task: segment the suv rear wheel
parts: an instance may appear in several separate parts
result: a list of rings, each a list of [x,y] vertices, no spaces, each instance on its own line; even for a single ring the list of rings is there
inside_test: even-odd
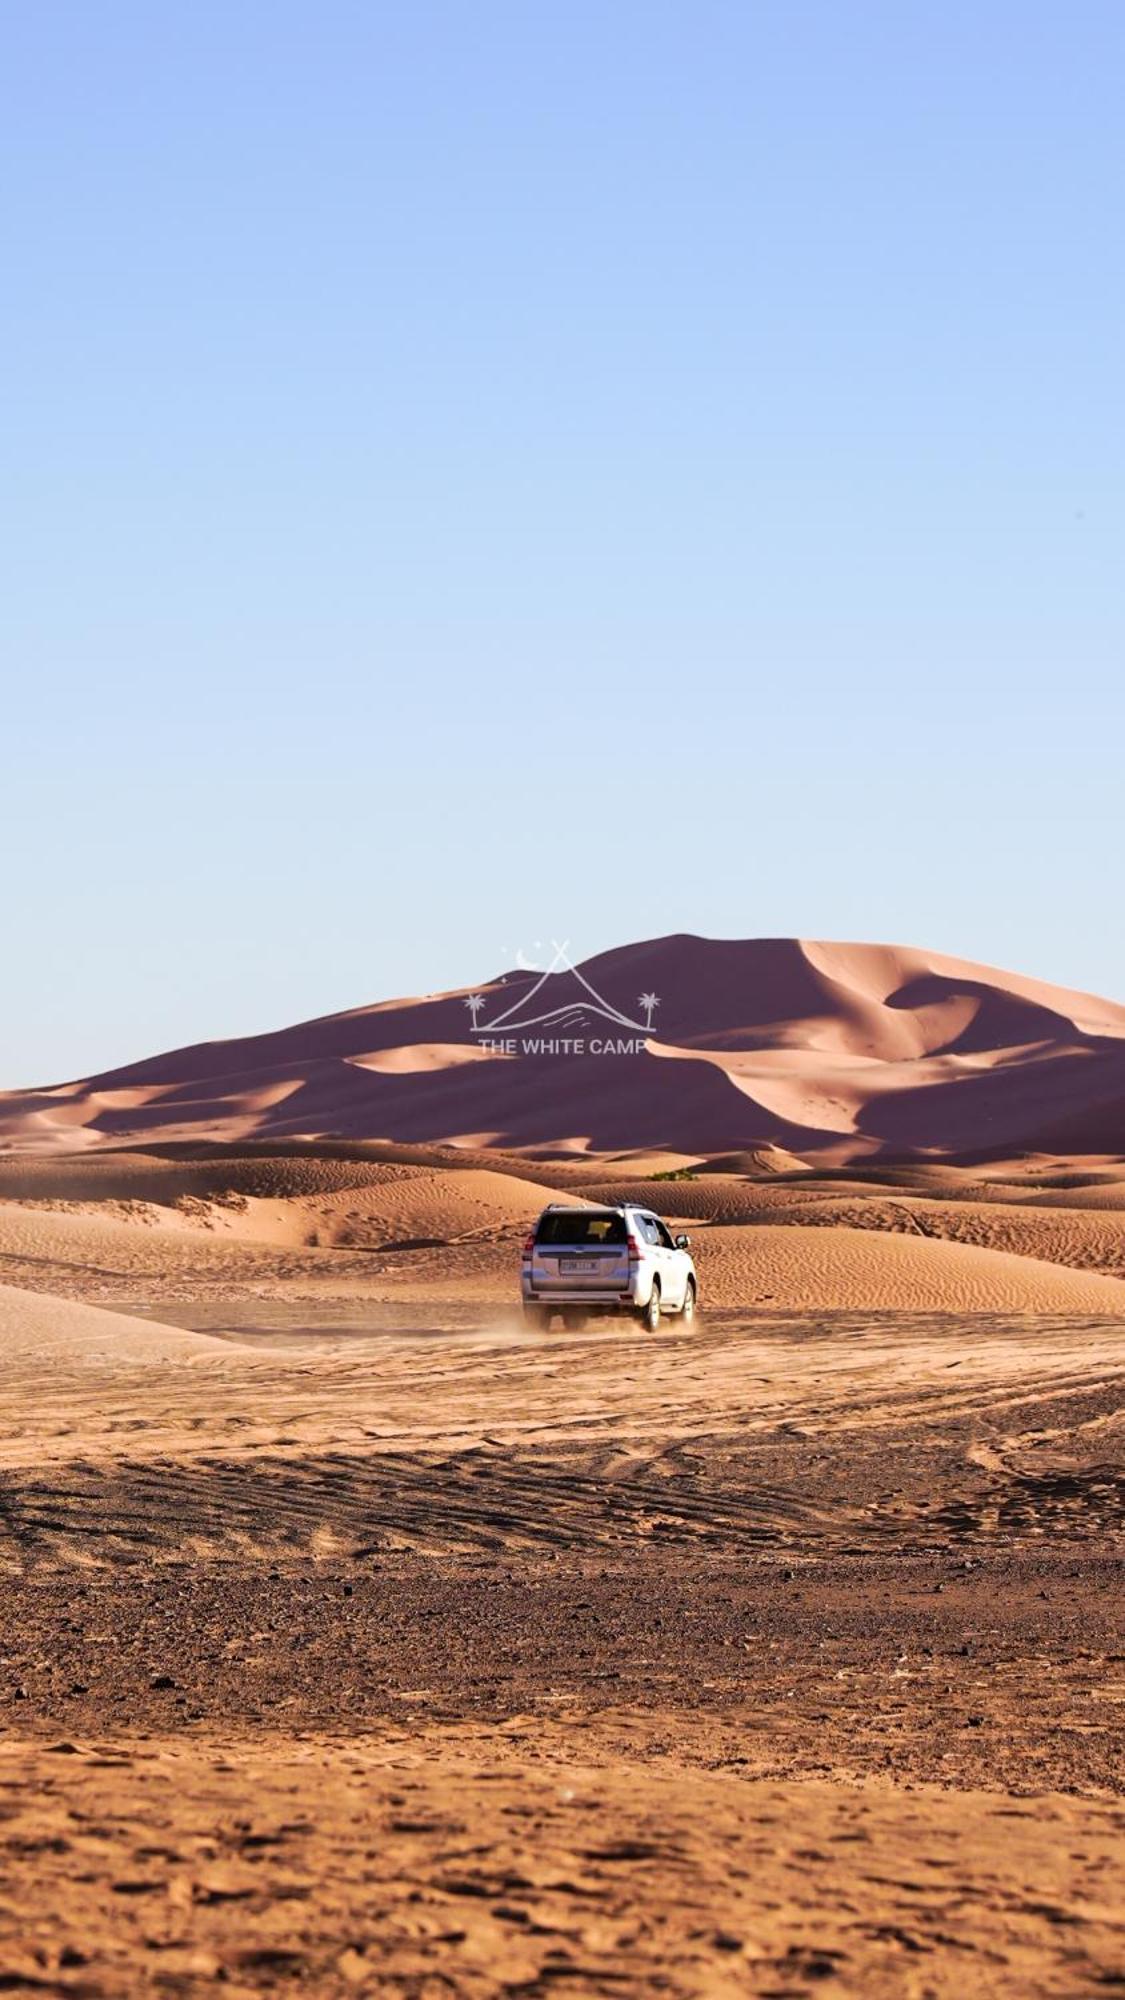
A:
[[[661,1297],[659,1281],[654,1279],[648,1303],[643,1310],[642,1317],[643,1323],[647,1331],[654,1333],[659,1331],[661,1319]]]
[[[696,1287],[693,1279],[689,1278],[687,1282],[681,1316],[685,1323],[689,1324],[694,1321],[696,1306]]]

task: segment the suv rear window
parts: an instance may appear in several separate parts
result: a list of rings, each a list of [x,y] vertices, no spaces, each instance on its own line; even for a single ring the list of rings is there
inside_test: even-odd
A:
[[[536,1241],[540,1244],[591,1245],[624,1243],[626,1239],[625,1219],[620,1215],[576,1210],[549,1212],[541,1217],[537,1228]]]

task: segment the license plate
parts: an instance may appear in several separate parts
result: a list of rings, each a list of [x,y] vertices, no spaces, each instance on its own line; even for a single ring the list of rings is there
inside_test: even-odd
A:
[[[558,1260],[560,1273],[576,1274],[587,1273],[596,1273],[599,1267],[599,1260],[592,1258],[570,1257],[563,1257]]]

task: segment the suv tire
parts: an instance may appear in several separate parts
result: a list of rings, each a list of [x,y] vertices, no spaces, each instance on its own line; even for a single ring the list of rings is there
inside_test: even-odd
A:
[[[651,1333],[660,1331],[661,1317],[661,1296],[659,1280],[654,1279],[648,1303],[642,1310],[642,1320],[646,1330]]]
[[[689,1278],[686,1286],[683,1304],[680,1315],[684,1322],[689,1325],[694,1321],[696,1308],[696,1287],[693,1279]]]

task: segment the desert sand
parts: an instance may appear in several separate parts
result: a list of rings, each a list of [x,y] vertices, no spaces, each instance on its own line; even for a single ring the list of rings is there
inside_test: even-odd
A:
[[[0,1160],[0,1978],[6,1990],[99,1995],[266,1993],[1061,1995],[1115,1991],[1125,1978],[1121,1434],[1125,1373],[1125,1171],[1112,1158],[824,1167],[754,1150],[688,1167],[674,1150],[599,1159],[385,1146],[137,1146]],[[629,1196],[691,1230],[705,1314],[650,1337],[631,1322],[530,1335],[514,1308],[519,1244],[544,1202]]]
[[[0,1095],[0,1140],[25,1152],[155,1142],[353,1138],[586,1157],[628,1152],[704,1158],[753,1148],[831,1165],[915,1155],[944,1160],[1012,1157],[1013,1153],[1120,1155],[1125,1111],[1125,1008],[1089,995],[916,948],[780,939],[724,940],[678,935],[631,945],[558,970],[508,972],[471,989],[377,1004],[266,1034],[181,1048],[101,1075]],[[564,1062],[540,1045],[551,1039],[583,1042]],[[597,1052],[608,1040],[630,1043],[625,1059]]]

